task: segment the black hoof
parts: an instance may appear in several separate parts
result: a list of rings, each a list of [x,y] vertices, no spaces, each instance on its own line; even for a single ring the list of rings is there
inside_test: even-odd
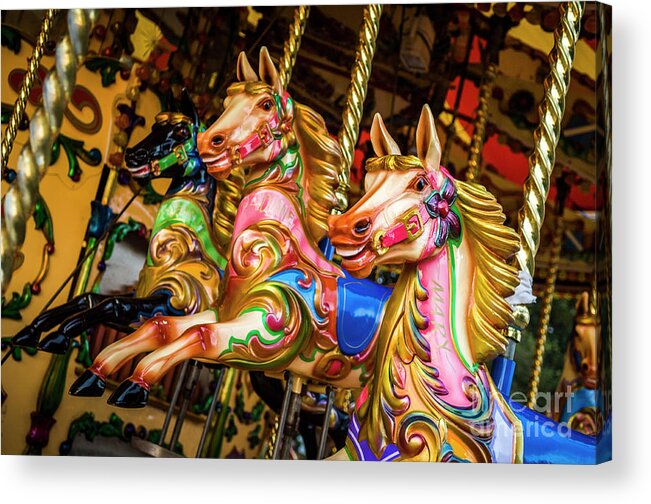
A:
[[[36,331],[32,329],[32,326],[27,326],[20,331],[12,338],[12,343],[17,346],[31,348],[36,348],[39,342],[40,336],[40,331]]]
[[[127,380],[120,384],[120,385],[107,400],[108,404],[125,408],[141,408],[146,406],[149,393],[143,386],[131,381]]]
[[[65,335],[57,331],[50,334],[43,339],[38,345],[38,349],[47,352],[57,354],[64,354],[68,350],[69,344],[69,338]]]
[[[89,370],[86,370],[72,385],[69,390],[69,395],[84,397],[101,397],[105,391],[106,383],[104,380]]]

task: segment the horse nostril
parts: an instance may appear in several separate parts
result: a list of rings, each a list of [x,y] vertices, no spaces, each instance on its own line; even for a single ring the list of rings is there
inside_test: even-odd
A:
[[[368,232],[370,228],[371,222],[369,218],[364,218],[355,223],[353,230],[355,234],[360,235],[364,235]]]
[[[585,362],[581,364],[581,370],[583,373],[587,373],[589,370],[589,365]]]
[[[223,144],[224,140],[224,137],[220,135],[216,135],[212,137],[212,144],[217,147],[218,147]]]

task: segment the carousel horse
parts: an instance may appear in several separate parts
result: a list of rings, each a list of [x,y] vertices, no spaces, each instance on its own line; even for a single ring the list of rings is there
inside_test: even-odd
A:
[[[601,440],[563,429],[560,424],[502,396],[487,370],[487,363],[506,350],[505,328],[512,323],[513,312],[508,300],[521,285],[517,270],[509,262],[520,246],[516,232],[504,225],[505,215],[494,197],[481,185],[455,180],[440,164],[440,147],[431,110],[425,105],[416,132],[417,156],[402,156],[397,145],[387,131],[379,114],[375,117],[370,135],[377,156],[366,164],[365,196],[345,214],[331,217],[329,235],[338,254],[343,257],[342,266],[360,277],[367,276],[375,265],[403,264],[402,272],[388,302],[378,338],[373,378],[361,391],[350,426],[345,448],[333,456],[330,460],[416,461],[593,464],[608,457],[607,448],[599,448]],[[609,447],[608,432],[601,446]]]
[[[551,409],[550,415],[555,421],[567,423],[571,429],[593,436],[600,432],[604,423],[603,412],[603,398],[599,385],[598,355],[600,354],[601,339],[600,322],[594,305],[590,303],[588,292],[583,292],[576,304],[576,313],[574,329],[567,347],[562,374],[557,387]]]
[[[187,359],[197,359],[244,369],[278,373],[288,370],[306,378],[346,388],[360,388],[370,376],[375,338],[390,290],[372,282],[353,278],[325,257],[317,244],[326,236],[328,215],[338,206],[342,159],[339,145],[328,133],[322,118],[309,108],[295,103],[283,88],[268,52],[264,47],[260,52],[259,78],[242,52],[237,65],[238,82],[229,87],[223,113],[206,131],[198,134],[198,150],[210,173],[218,179],[225,178],[235,168],[246,168],[243,197],[236,216],[230,254],[219,300],[214,309],[183,317],[155,317],[146,322],[134,333],[134,337],[153,338],[165,344],[142,359],[129,379],[125,380],[109,398],[109,404],[125,407],[144,407],[151,385],[158,382],[172,367]],[[107,353],[97,359],[89,371],[104,379],[104,360],[112,357]]]
[[[41,341],[38,347],[42,350],[57,353],[65,352],[72,338],[99,322],[128,333],[133,330],[131,326],[158,313],[169,315],[189,314],[205,310],[216,302],[223,270],[226,263],[223,241],[218,239],[215,219],[221,208],[216,209],[215,198],[218,182],[207,173],[196,149],[196,136],[200,129],[199,118],[188,94],[184,91],[179,105],[172,111],[159,114],[150,134],[138,144],[126,151],[125,162],[132,175],[139,180],[162,177],[171,178],[170,185],[157,213],[151,234],[145,266],[141,272],[134,296],[113,296],[90,293],[83,294],[63,305],[47,311],[40,315],[13,338],[16,344],[33,347],[37,344],[41,333],[61,324],[59,328]],[[116,342],[111,348],[112,359],[106,362],[103,371],[105,376],[118,370],[120,366],[139,353],[153,350],[159,343],[158,339],[147,340],[130,335]],[[102,395],[105,383],[86,373],[76,383],[71,391],[77,395]]]
[[[417,128],[417,156],[403,156],[377,114],[370,133],[376,157],[366,163],[365,196],[345,214],[331,217],[329,235],[338,254],[343,257],[342,266],[359,277],[367,276],[376,264],[401,264],[405,265],[388,303],[377,344],[374,378],[364,389],[357,404],[345,449],[338,457],[356,460],[454,461],[475,462],[521,462],[523,441],[520,421],[497,390],[485,364],[506,349],[504,330],[512,321],[512,309],[506,300],[519,285],[518,271],[507,262],[519,248],[518,234],[503,224],[505,217],[494,197],[481,186],[456,180],[440,164],[440,147],[431,110],[425,104]]]

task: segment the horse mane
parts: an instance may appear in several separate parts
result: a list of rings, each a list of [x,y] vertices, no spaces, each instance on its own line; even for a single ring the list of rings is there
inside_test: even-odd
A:
[[[218,247],[220,252],[228,261],[230,254],[230,244],[233,236],[235,219],[242,196],[245,179],[243,168],[239,167],[232,170],[229,176],[223,180],[217,180],[217,186],[216,197],[213,214],[213,229]]]
[[[318,242],[325,236],[328,230],[327,220],[333,210],[339,206],[338,191],[343,169],[343,159],[339,143],[329,135],[323,118],[312,109],[304,105],[296,103],[295,107],[296,113],[295,128],[303,156],[304,173],[301,181],[304,188],[304,198],[306,205],[306,214],[309,232],[313,239]]]
[[[506,351],[507,341],[505,330],[513,320],[512,308],[506,300],[515,290],[519,283],[518,271],[516,267],[510,264],[510,260],[519,249],[520,244],[518,235],[514,230],[504,224],[505,216],[501,207],[494,197],[485,187],[478,184],[455,180],[458,195],[456,202],[462,218],[464,232],[470,237],[469,244],[475,260],[476,268],[473,286],[473,302],[468,315],[468,334],[471,348],[475,362],[485,362]]]

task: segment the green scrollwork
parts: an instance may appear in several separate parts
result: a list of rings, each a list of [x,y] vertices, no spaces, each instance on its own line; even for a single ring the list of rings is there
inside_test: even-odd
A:
[[[124,67],[118,59],[100,56],[95,56],[97,57],[90,58],[85,61],[84,66],[93,72],[99,72],[101,76],[101,82],[103,87],[108,87],[116,82],[116,74]]]
[[[55,141],[52,148],[51,165],[55,164],[59,157],[62,147],[65,152],[68,160],[68,176],[77,183],[80,179],[82,172],[79,159],[92,166],[98,166],[101,162],[102,158],[100,150],[95,147],[87,151],[84,147],[84,142],[80,140],[76,140],[61,134],[60,134]]]
[[[23,288],[22,293],[13,292],[8,302],[3,295],[1,303],[2,311],[1,317],[14,320],[22,320],[21,310],[28,306],[31,302],[33,294],[31,288],[31,283],[27,282]]]

